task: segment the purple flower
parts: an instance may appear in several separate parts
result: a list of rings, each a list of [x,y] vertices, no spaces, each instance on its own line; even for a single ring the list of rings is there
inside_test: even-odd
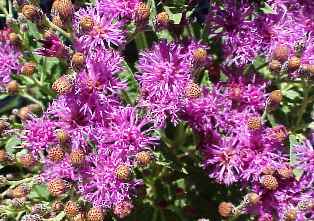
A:
[[[13,46],[6,42],[0,42],[0,60],[1,64],[0,71],[0,85],[8,83],[11,79],[11,74],[19,72],[20,68],[19,59],[21,55],[21,54],[17,49],[17,48]]]
[[[82,10],[82,8],[75,13],[73,24],[77,35],[78,35],[78,41],[81,48],[86,51],[91,52],[96,48],[103,48],[115,46],[121,46],[125,41],[126,34],[123,29],[123,22],[119,21],[113,17],[107,14],[102,14],[94,8],[90,7]],[[88,17],[90,26],[88,30],[82,29],[80,23],[87,19]]]
[[[239,180],[239,176],[242,170],[241,159],[236,146],[238,142],[236,138],[223,138],[218,145],[210,145],[205,148],[205,159],[204,164],[205,168],[210,170],[209,177],[214,178],[217,182],[226,184],[227,185],[233,184]]]
[[[114,17],[119,17],[129,19],[133,18],[134,14],[136,8],[140,2],[139,0],[97,0],[96,3],[96,7],[99,12],[103,15],[108,15]]]
[[[47,38],[39,41],[43,44],[43,47],[36,50],[35,53],[39,54],[40,55],[49,57],[66,58],[68,55],[68,49],[56,35],[52,35]]]
[[[147,108],[149,114],[159,128],[165,126],[165,122],[168,117],[174,123],[178,123],[180,110],[181,106],[180,102],[185,90],[186,85],[191,79],[189,72],[189,61],[186,56],[184,49],[181,45],[174,43],[169,44],[164,41],[154,45],[150,50],[141,53],[137,67],[139,71],[137,78],[140,84],[141,95],[140,100],[140,105]]]

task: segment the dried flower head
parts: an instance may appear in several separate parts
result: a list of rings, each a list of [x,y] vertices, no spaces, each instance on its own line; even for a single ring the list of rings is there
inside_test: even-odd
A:
[[[36,164],[36,160],[33,156],[32,154],[28,153],[23,155],[19,158],[19,161],[23,167],[29,168],[34,166]]]
[[[59,94],[64,94],[70,92],[72,89],[72,83],[69,77],[65,75],[62,76],[53,83],[52,88],[53,90]]]
[[[79,70],[84,66],[85,62],[85,57],[83,53],[79,52],[75,52],[72,57],[71,62],[72,67],[76,70]]]
[[[289,48],[287,46],[280,44],[281,45],[276,45],[278,46],[274,49],[273,54],[273,58],[281,62],[284,62],[288,60],[289,52]]]
[[[30,192],[30,188],[28,186],[21,184],[23,185],[20,185],[15,188],[14,188],[12,193],[14,198],[20,198],[24,197]]]
[[[83,164],[85,160],[85,154],[83,150],[79,149],[74,149],[70,154],[70,161],[73,166],[79,166]]]
[[[132,211],[134,207],[134,205],[129,201],[123,201],[114,206],[113,212],[118,218],[122,219],[128,216]]]
[[[136,23],[138,24],[142,24],[148,21],[148,20],[150,13],[150,9],[148,5],[144,3],[141,2],[137,7],[135,11],[135,18],[134,18]]]
[[[136,160],[139,165],[146,166],[150,164],[152,160],[152,156],[150,152],[148,151],[142,151],[136,154]]]
[[[58,27],[60,28],[64,28],[64,23],[60,16],[58,15],[56,15],[52,17],[52,23]]]
[[[168,26],[170,20],[169,16],[167,12],[161,12],[157,14],[156,19],[156,23],[158,27],[160,27],[164,28]]]
[[[22,74],[28,76],[32,76],[36,69],[36,63],[32,62],[27,62],[29,63],[26,63],[22,66],[21,71]]]
[[[78,213],[79,215],[80,210],[78,204],[76,202],[72,201],[68,201],[65,205],[64,207],[64,211],[67,216],[69,217],[73,217],[77,215]]]
[[[21,40],[17,34],[13,32],[12,31],[9,35],[9,39],[10,43],[17,46],[20,45],[21,41]]]
[[[298,69],[299,69],[299,68],[301,65],[301,59],[299,58],[300,57],[295,56],[291,57],[288,61],[288,67],[290,71],[294,71]]]
[[[53,2],[52,9],[52,14],[57,15],[64,19],[68,19],[68,18],[72,17],[73,11],[73,6],[71,0],[56,0]]]
[[[63,180],[59,178],[56,178],[47,183],[48,190],[51,194],[51,195],[56,197],[62,195],[67,190],[67,186],[64,180]]]
[[[30,20],[34,22],[36,22],[40,21],[42,16],[39,8],[35,6],[30,4],[25,4],[27,5],[24,5],[22,9],[22,13],[26,19]]]
[[[88,32],[92,30],[94,26],[94,21],[92,17],[88,16],[83,16],[85,17],[82,17],[79,23],[80,27],[81,28],[83,32]]]
[[[289,166],[284,166],[281,168],[277,169],[277,173],[279,174],[281,178],[288,179],[293,177],[293,169]]]

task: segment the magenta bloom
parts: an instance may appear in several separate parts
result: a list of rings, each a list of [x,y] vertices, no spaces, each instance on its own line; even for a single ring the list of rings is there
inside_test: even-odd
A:
[[[0,85],[2,85],[8,83],[11,79],[11,75],[14,73],[18,73],[20,69],[19,59],[21,55],[21,54],[17,49],[17,48],[13,46],[6,42],[1,42],[0,45],[0,60],[1,64],[0,69]]]
[[[223,183],[229,185],[238,181],[239,180],[239,176],[242,170],[241,159],[236,146],[238,141],[234,138],[227,138],[222,140],[218,145],[211,145],[205,148],[205,160],[204,164],[205,168],[210,170],[209,177],[213,178],[219,183]]]
[[[180,101],[184,94],[186,85],[191,79],[189,72],[189,61],[186,56],[184,49],[181,45],[175,43],[169,44],[164,41],[154,45],[149,51],[142,52],[137,67],[139,71],[137,78],[140,84],[141,95],[140,100],[140,105],[147,108],[150,115],[157,126],[161,127],[165,126],[165,122],[168,117],[174,123],[178,123],[180,108]]]
[[[68,49],[56,35],[53,35],[48,38],[39,41],[43,44],[43,47],[36,50],[35,52],[40,55],[49,57],[66,58],[68,55]]]
[[[117,20],[113,17],[107,14],[102,14],[95,8],[90,7],[85,9],[79,9],[75,14],[73,23],[75,31],[78,36],[78,40],[80,47],[86,51],[92,52],[97,47],[103,48],[115,46],[122,46],[125,42],[126,34],[123,29],[123,22]],[[93,20],[93,24],[91,30],[84,30],[80,27],[80,23],[82,19],[87,17]]]
[[[99,12],[103,15],[108,15],[116,18],[118,17],[122,18],[131,19],[134,15],[135,10],[137,6],[140,2],[139,0],[97,0],[96,3],[96,7]]]

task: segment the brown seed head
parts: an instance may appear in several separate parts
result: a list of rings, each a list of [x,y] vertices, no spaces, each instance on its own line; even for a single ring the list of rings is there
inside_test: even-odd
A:
[[[56,162],[63,160],[65,154],[64,150],[61,146],[57,145],[59,146],[55,146],[48,149],[48,157],[51,161]]]
[[[88,32],[92,30],[94,26],[94,22],[92,18],[90,16],[86,16],[81,19],[79,25],[80,23],[80,28],[83,30],[81,31]]]
[[[260,117],[256,116],[252,117],[251,116],[248,120],[247,125],[250,130],[257,130],[261,129],[262,125],[262,122]]]
[[[143,166],[145,166],[149,165],[152,159],[151,153],[148,151],[143,151],[139,152],[136,156],[136,160],[138,163],[139,164]]]
[[[79,166],[83,164],[85,160],[85,156],[84,152],[80,149],[74,149],[76,150],[72,150],[72,152],[70,154],[70,161],[73,166]]]
[[[269,190],[276,190],[278,187],[278,182],[276,178],[274,176],[270,175],[263,175],[261,178],[261,183],[263,186],[265,188]]]
[[[149,17],[150,13],[150,9],[147,4],[141,2],[137,7],[136,9],[135,20],[137,23],[141,23],[147,21]]]
[[[64,211],[67,216],[69,217],[73,217],[77,215],[77,213],[78,215],[80,211],[79,207],[76,202],[72,201],[68,201],[65,205],[64,207]]]
[[[6,89],[8,93],[13,94],[17,92],[18,90],[18,85],[17,81],[13,80],[12,80],[6,85]]]
[[[69,78],[68,76],[62,76],[54,82],[52,86],[52,89],[57,93],[61,95],[69,92],[72,90],[72,83]]]
[[[200,97],[202,92],[201,93],[201,89],[199,85],[193,82],[187,85],[185,90],[185,94],[187,98],[194,99]]]
[[[281,69],[281,62],[277,60],[272,60],[269,64],[269,69],[272,71],[279,72]]]
[[[281,44],[279,45],[274,49],[273,54],[273,58],[281,62],[284,62],[288,60],[289,52],[289,48],[286,46]]]
[[[71,0],[55,0],[53,3],[52,8],[52,12],[54,15],[58,15],[63,19],[67,19],[71,17],[72,17],[73,11],[73,6]]]
[[[274,104],[280,104],[280,103],[282,100],[283,96],[281,91],[279,90],[275,90],[271,92],[269,96],[270,102]]]
[[[36,161],[32,154],[28,153],[26,154],[25,154],[19,158],[19,161],[23,167],[28,168],[33,167],[36,163]]]
[[[222,217],[227,218],[231,216],[232,214],[232,212],[234,207],[232,203],[228,202],[221,202],[218,207],[218,212]]]
[[[290,58],[288,62],[288,66],[289,70],[294,71],[298,69],[300,67],[301,63],[301,59],[299,57],[295,56],[294,56]]]
[[[128,181],[131,177],[131,171],[129,167],[129,166],[122,164],[124,165],[119,165],[116,170],[116,175],[118,179],[124,181]]]
[[[27,62],[29,63],[26,63],[22,66],[21,71],[22,74],[28,76],[32,76],[36,69],[36,63],[32,62]]]
[[[102,221],[104,218],[104,214],[101,208],[99,208],[93,207],[95,208],[92,208],[88,211],[87,216],[87,220],[90,221]]]
[[[56,197],[61,195],[66,192],[67,187],[65,181],[61,179],[57,178],[56,178],[52,180],[47,184],[48,190],[51,194],[51,195]]]

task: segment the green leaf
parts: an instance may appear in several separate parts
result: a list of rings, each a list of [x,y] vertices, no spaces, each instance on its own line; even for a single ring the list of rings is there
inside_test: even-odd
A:
[[[273,14],[274,12],[271,6],[266,3],[265,2],[265,7],[261,8],[262,11],[266,14]]]
[[[10,153],[14,153],[16,151],[15,148],[17,146],[22,143],[21,142],[21,141],[16,138],[18,137],[13,136],[11,137],[10,137],[8,141],[6,143],[5,147],[6,151]]]
[[[29,197],[32,198],[42,199],[46,201],[49,199],[49,193],[46,186],[44,185],[34,185],[31,192],[30,191]]]
[[[288,98],[292,100],[296,99],[296,98],[300,97],[300,94],[297,92],[293,90],[286,90],[288,91],[283,91],[283,95]]]

